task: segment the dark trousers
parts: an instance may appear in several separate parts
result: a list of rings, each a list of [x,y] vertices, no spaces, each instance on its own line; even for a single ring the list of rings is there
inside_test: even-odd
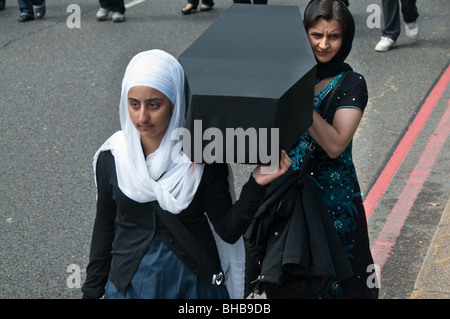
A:
[[[253,4],[267,4],[268,2],[268,0],[253,0]],[[233,0],[234,3],[242,3],[251,4],[251,0]]]
[[[100,6],[103,8],[109,9],[113,11],[114,12],[125,13],[125,9],[124,0],[99,0]]]
[[[383,36],[389,37],[395,41],[400,34],[401,27],[400,18],[400,7],[399,0],[382,0],[383,13],[384,21],[384,27],[382,31]],[[418,11],[416,5],[416,0],[400,0],[401,4],[401,10],[403,17],[403,22],[408,23],[415,22],[419,16]]]
[[[213,0],[203,0],[202,3],[203,4],[207,6],[213,7],[214,5],[214,4]],[[198,0],[188,0],[188,3],[192,4],[194,7],[195,8],[197,7],[200,1]]]

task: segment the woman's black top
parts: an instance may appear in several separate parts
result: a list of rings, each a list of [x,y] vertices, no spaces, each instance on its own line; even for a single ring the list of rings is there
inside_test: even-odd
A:
[[[82,288],[83,298],[99,298],[103,295],[108,276],[118,290],[124,293],[139,265],[155,234],[159,235],[164,243],[190,268],[195,267],[195,261],[190,258],[189,252],[185,252],[166,226],[157,219],[150,203],[138,203],[125,196],[118,186],[114,158],[109,150],[101,153],[98,159],[96,173],[98,194],[97,205],[97,212],[94,225],[89,263],[87,269],[87,278]],[[259,185],[251,175],[249,180],[243,187],[239,198],[233,206],[229,190],[227,164],[211,164],[205,166],[203,175],[194,198],[188,207],[177,215],[180,220],[214,259],[219,260],[216,246],[205,212],[213,225],[216,232],[223,240],[229,243],[235,243],[245,231],[251,222],[255,212],[266,191],[266,187]]]

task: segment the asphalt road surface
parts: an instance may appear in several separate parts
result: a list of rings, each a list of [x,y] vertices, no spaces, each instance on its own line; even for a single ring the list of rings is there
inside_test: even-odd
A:
[[[180,12],[186,0],[170,0],[128,1],[125,23],[97,22],[95,16],[98,9],[98,1],[76,0],[48,1],[45,19],[19,23],[18,1],[8,0],[4,11],[0,11],[0,86],[1,135],[0,216],[0,298],[78,298],[82,295],[78,286],[84,282],[95,210],[95,187],[92,166],[93,155],[100,145],[119,128],[118,107],[121,80],[127,63],[138,52],[154,48],[163,49],[177,57],[232,4],[232,0],[217,0],[213,11],[184,16]],[[381,264],[381,298],[409,298],[435,229],[449,197],[449,143],[441,133],[435,131],[449,106],[450,94],[447,69],[450,57],[450,8],[448,0],[418,1],[420,36],[416,41],[408,39],[403,31],[394,49],[385,53],[378,53],[373,50],[380,36],[380,27],[370,28],[366,22],[375,11],[366,11],[371,4],[380,5],[381,1],[364,0],[350,1],[357,28],[352,52],[348,59],[355,70],[365,76],[369,89],[369,102],[354,141],[354,156],[363,193],[367,197],[392,157],[399,162],[392,177],[382,177],[385,183],[369,217],[370,238]],[[418,183],[408,182],[418,162],[429,166],[415,197],[399,204],[406,186]],[[421,114],[423,122],[414,124],[415,132],[401,154],[395,153],[419,111],[425,106],[431,111]],[[237,194],[250,174],[252,167],[233,164]],[[426,146],[433,135],[444,139],[439,147],[429,146],[437,152],[435,157],[421,161],[421,155],[430,151]],[[270,5],[297,5],[303,14],[307,0],[269,0]],[[398,221],[389,218],[398,205],[406,211]],[[80,9],[80,20],[74,20],[73,12],[72,3]],[[436,103],[427,99],[437,93]]]

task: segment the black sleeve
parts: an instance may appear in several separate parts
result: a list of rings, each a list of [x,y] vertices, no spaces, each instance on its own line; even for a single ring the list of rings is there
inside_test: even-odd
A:
[[[110,269],[112,244],[114,237],[114,224],[117,208],[113,199],[111,179],[115,176],[115,167],[113,155],[109,151],[100,153],[97,163],[96,171],[97,189],[97,211],[93,231],[91,245],[89,262],[86,272],[86,279],[82,288],[83,298],[99,298],[103,296]]]
[[[362,111],[363,113],[368,101],[368,91],[366,82],[364,77],[360,74],[355,72],[351,72],[343,81],[340,87],[340,91],[337,100],[337,109],[342,108],[356,108]]]
[[[259,185],[251,175],[248,181],[243,187],[239,198],[233,205],[229,189],[228,178],[228,168],[226,164],[213,164],[205,166],[204,174],[206,174],[201,196],[204,208],[218,235],[225,241],[229,243],[233,243],[237,241],[248,228],[258,207],[264,196],[266,191],[266,187]]]

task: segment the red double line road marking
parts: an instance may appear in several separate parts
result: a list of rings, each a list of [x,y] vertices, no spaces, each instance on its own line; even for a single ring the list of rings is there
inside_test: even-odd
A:
[[[443,74],[438,82],[431,92],[400,142],[375,183],[364,200],[364,204],[367,218],[369,218],[382,195],[387,188],[389,184],[418,134],[425,123],[427,119],[446,87],[450,79],[450,65]]]
[[[417,164],[411,173],[401,194],[392,211],[388,217],[378,237],[374,242],[372,252],[375,264],[379,265],[382,270],[390,253],[415,201],[423,186],[430,172],[432,167],[444,144],[446,139],[450,132],[450,100],[447,109],[440,121],[437,128],[431,136]]]
[[[392,211],[389,215],[372,249],[373,258],[375,263],[382,269],[394,246],[397,238],[415,201],[423,186],[437,157],[440,152],[445,141],[450,132],[450,100],[449,105],[430,138],[417,164],[411,174],[397,202]],[[374,185],[371,189],[364,202],[367,218],[369,218],[379,200],[391,181],[397,170],[410,148],[448,84],[450,80],[450,67],[449,65],[433,89],[413,121]]]

